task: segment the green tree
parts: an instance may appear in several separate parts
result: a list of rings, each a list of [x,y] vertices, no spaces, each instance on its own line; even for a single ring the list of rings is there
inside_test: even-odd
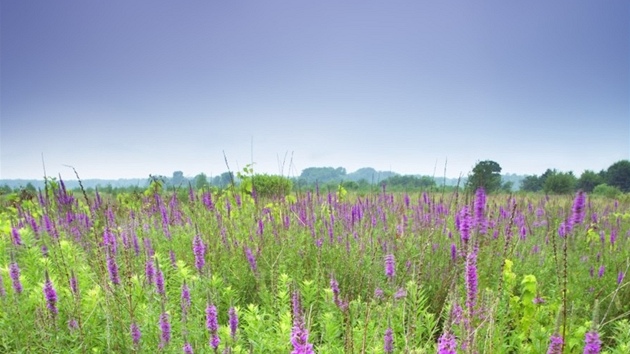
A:
[[[487,193],[491,193],[500,189],[501,185],[501,167],[497,162],[489,160],[481,161],[476,164],[468,178],[467,187],[469,190],[474,191],[481,187],[483,187]]]
[[[613,164],[607,169],[606,174],[606,183],[611,186],[618,187],[621,191],[626,192],[630,192],[630,161],[626,160],[622,160]]]
[[[197,190],[202,189],[208,186],[209,184],[206,174],[202,173],[200,173],[194,177],[194,185]]]
[[[186,181],[185,180],[185,179],[182,171],[174,171],[172,177],[170,181],[171,185],[175,186],[179,186]]]
[[[545,193],[552,194],[567,194],[575,192],[575,187],[577,183],[577,179],[572,172],[560,172],[553,170],[551,175],[545,178],[543,189]]]
[[[535,192],[542,190],[542,184],[540,179],[541,178],[536,175],[527,175],[521,182],[521,184],[520,189],[524,191]]]
[[[577,181],[577,189],[581,189],[585,192],[592,192],[594,188],[598,185],[603,183],[604,181],[600,175],[590,170],[585,170]]]

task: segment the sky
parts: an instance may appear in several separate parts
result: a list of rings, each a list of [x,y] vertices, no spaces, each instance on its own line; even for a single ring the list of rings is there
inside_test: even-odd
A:
[[[331,0],[199,1],[117,0],[105,1],[36,0],[0,2],[0,179],[41,179],[44,174],[73,180],[75,167],[81,178],[144,178],[153,175],[171,176],[175,170],[191,177],[202,172],[214,177],[229,169],[237,172],[253,162],[254,172],[297,176],[307,167],[345,167],[349,173],[363,167],[402,173],[456,177],[468,174],[477,161],[498,161],[504,173],[541,175],[548,167],[580,174],[585,170],[600,171],[617,161],[630,158],[630,2],[624,0],[596,1],[567,0],[553,1],[415,1]]]

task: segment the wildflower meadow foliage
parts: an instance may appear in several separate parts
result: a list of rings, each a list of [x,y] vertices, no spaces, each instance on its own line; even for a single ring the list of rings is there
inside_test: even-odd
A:
[[[52,180],[34,199],[3,199],[0,210],[0,352],[67,353],[137,352],[142,353],[606,353],[630,353],[630,292],[627,279],[630,251],[630,204],[627,199],[616,200],[579,193],[571,196],[547,196],[540,194],[487,194],[482,188],[470,193],[419,192],[389,193],[385,187],[371,194],[351,194],[340,188],[331,192],[302,191],[286,196],[266,196],[236,188],[179,191],[164,189],[156,180],[147,190],[115,196],[68,191],[61,181]]]

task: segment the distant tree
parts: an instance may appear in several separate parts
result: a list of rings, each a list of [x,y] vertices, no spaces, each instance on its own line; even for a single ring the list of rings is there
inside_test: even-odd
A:
[[[186,181],[185,180],[185,179],[182,171],[174,171],[172,177],[170,181],[171,185],[175,186],[179,186]]]
[[[606,183],[611,186],[618,187],[621,191],[626,192],[630,192],[630,161],[626,160],[622,160],[613,164],[607,169],[606,174]]]
[[[390,176],[382,182],[391,187],[397,188],[412,189],[427,189],[433,187],[437,184],[433,178],[428,176],[424,176],[420,177],[411,175],[397,175],[393,176]]]
[[[514,182],[510,181],[504,181],[501,186],[501,191],[503,192],[510,193],[514,190],[513,189]]]
[[[496,161],[486,160],[477,163],[468,178],[467,187],[469,190],[474,191],[481,187],[483,187],[487,193],[491,193],[500,189],[501,185],[501,167]]]
[[[336,168],[330,167],[310,167],[303,170],[299,178],[304,180],[306,184],[316,184],[314,183],[324,184],[328,182],[333,182],[340,183],[342,179],[346,176],[346,172],[345,168],[341,167]]]
[[[604,182],[603,178],[598,174],[590,170],[585,170],[577,181],[577,188],[589,193],[593,191],[596,186]]]
[[[200,173],[194,177],[194,187],[197,189],[202,189],[208,186],[209,185],[207,177],[204,173]]]
[[[533,192],[537,192],[541,190],[542,190],[542,184],[539,177],[535,175],[527,175],[521,182],[521,184],[520,189],[524,191]]]
[[[550,194],[567,194],[575,192],[575,187],[577,183],[577,179],[572,172],[560,172],[553,170],[551,175],[547,176],[544,183],[543,188],[544,192]]]

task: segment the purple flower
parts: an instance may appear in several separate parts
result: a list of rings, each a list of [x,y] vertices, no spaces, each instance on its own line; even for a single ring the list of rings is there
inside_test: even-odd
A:
[[[148,259],[145,264],[145,277],[147,281],[148,285],[152,285],[154,281],[155,275],[155,268],[152,260]]]
[[[185,281],[182,286],[181,295],[181,303],[182,313],[185,315],[190,307],[191,305],[190,289],[189,288]]]
[[[48,310],[49,310],[54,318],[58,312],[56,305],[58,299],[56,291],[49,277],[47,271],[45,274],[46,280],[43,288],[43,292],[46,300]]]
[[[457,344],[456,339],[454,335],[448,331],[446,331],[438,338],[438,354],[456,354]]]
[[[109,275],[111,282],[115,285],[119,285],[120,281],[118,273],[118,266],[114,257],[108,252],[107,255],[107,264]]]
[[[585,354],[599,354],[601,349],[601,341],[599,337],[599,334],[595,331],[590,331],[585,334],[585,346],[583,352]]]
[[[572,209],[571,224],[574,225],[580,224],[583,222],[585,215],[585,193],[581,190],[579,190],[576,195],[573,205]]]
[[[217,331],[218,331],[217,309],[216,308],[213,304],[209,304],[205,310],[206,314],[206,326],[209,331],[213,333]]]
[[[250,248],[249,247],[245,247],[245,254],[251,269],[256,275],[257,272],[257,265],[256,260]]]
[[[563,344],[564,343],[563,339],[560,335],[556,334],[555,334],[550,337],[550,343],[547,352],[547,354],[562,354],[562,350]]]
[[[313,345],[308,342],[309,333],[307,329],[304,328],[302,322],[294,323],[291,335],[291,343],[294,349],[290,354],[314,354]]]
[[[617,284],[619,285],[621,284],[625,276],[625,273],[621,271],[618,273]]]
[[[472,311],[476,303],[477,292],[478,290],[477,261],[477,257],[476,250],[475,250],[467,255],[466,264],[466,284],[467,298],[466,305],[470,314],[472,314]]]
[[[17,246],[23,245],[22,240],[17,228],[16,227],[12,227],[11,231],[13,244]]]
[[[600,278],[604,275],[605,271],[605,266],[603,265],[601,265],[598,272],[598,275]]]
[[[406,290],[403,288],[399,288],[397,292],[394,295],[394,299],[398,299],[405,298],[407,294]]]
[[[471,219],[469,209],[467,205],[464,205],[459,213],[459,230],[461,238],[464,243],[468,242],[470,238]]]
[[[220,342],[218,335],[218,330],[217,309],[213,304],[209,304],[206,309],[206,326],[211,334],[211,338],[210,343],[211,347],[216,350]]]
[[[387,328],[384,335],[384,352],[387,353],[392,353],[393,351],[393,332],[391,328]]]
[[[160,316],[159,324],[161,332],[161,345],[165,345],[169,343],[171,338],[171,326],[169,322],[168,314],[164,311]]]
[[[193,349],[190,343],[185,343],[183,347],[183,353],[186,354],[193,354]]]
[[[375,298],[380,300],[381,299],[384,297],[384,291],[380,288],[376,288],[374,292],[374,296]]]
[[[228,310],[229,320],[230,334],[233,340],[235,340],[239,322],[238,316],[235,308],[234,307],[230,307],[229,312]]]
[[[22,293],[23,289],[22,285],[19,278],[20,278],[20,269],[17,263],[15,262],[14,262],[9,265],[9,273],[10,277],[12,280],[12,284],[14,291],[18,294]]]
[[[138,326],[135,322],[132,322],[130,326],[130,334],[133,342],[136,347],[139,343],[141,336],[141,332]]]
[[[486,205],[486,196],[484,188],[477,188],[474,204],[475,224],[481,234],[485,234],[486,232],[485,207]]]
[[[455,243],[452,243],[451,246],[451,260],[454,261],[456,260],[457,256],[457,247]]]
[[[157,293],[164,296],[165,294],[165,286],[164,275],[162,271],[158,270],[156,274],[155,281]]]
[[[395,259],[393,254],[389,254],[385,256],[385,274],[388,279],[392,279],[395,275]]]
[[[193,240],[193,253],[195,257],[195,265],[199,272],[202,273],[202,270],[205,264],[205,255],[206,249],[205,245],[203,241],[199,235],[196,235]]]
[[[71,332],[77,329],[78,329],[78,323],[76,319],[70,319],[67,324],[68,328]]]

